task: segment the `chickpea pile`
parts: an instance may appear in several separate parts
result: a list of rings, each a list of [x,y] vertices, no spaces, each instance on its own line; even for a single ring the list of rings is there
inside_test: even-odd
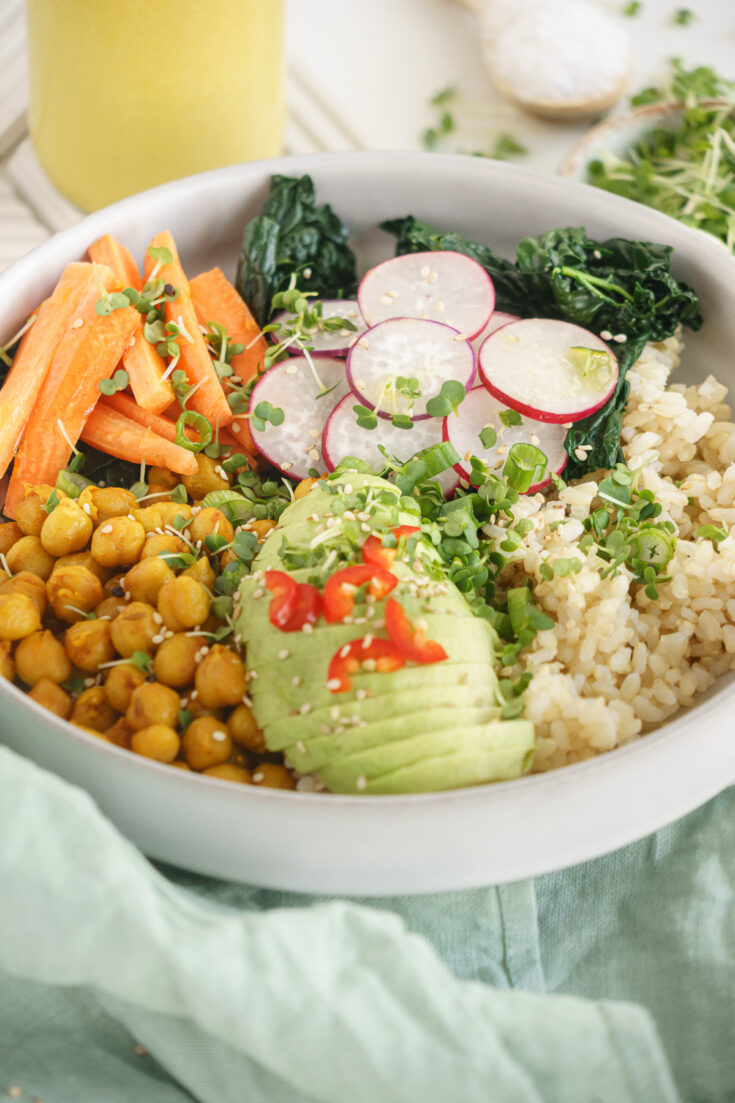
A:
[[[96,737],[155,761],[237,783],[292,790],[296,782],[280,757],[268,753],[250,707],[245,668],[232,632],[217,643],[212,637],[227,621],[212,611],[215,578],[235,555],[229,547],[212,554],[204,540],[215,533],[230,544],[236,532],[222,511],[201,505],[200,498],[224,485],[212,462],[199,455],[199,471],[186,488],[195,501],[191,505],[172,500],[170,492],[179,480],[164,469],[151,468],[149,494],[140,501],[125,488],[89,486],[75,500],[56,490],[57,503],[49,513],[44,507],[55,489],[50,486],[29,487],[17,508],[15,521],[0,524],[0,551],[5,569],[0,569],[0,675],[21,685],[37,703]],[[260,543],[276,524],[270,520],[256,520],[242,527],[255,533]],[[185,554],[197,560],[182,568],[175,557]]]

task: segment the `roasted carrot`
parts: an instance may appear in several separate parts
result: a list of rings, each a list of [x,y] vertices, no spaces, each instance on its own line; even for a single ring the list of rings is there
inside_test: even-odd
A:
[[[166,364],[155,348],[144,337],[144,321],[141,315],[133,341],[123,356],[122,366],[128,373],[132,390],[136,400],[143,409],[158,414],[174,400],[175,396],[170,382],[165,378]],[[143,281],[131,253],[124,245],[108,234],[95,241],[89,248],[88,252],[93,261],[106,264],[113,270],[125,287],[131,287],[138,291],[142,289]]]
[[[262,371],[268,346],[246,304],[218,266],[193,278],[190,283],[191,295],[199,322],[206,327],[212,321],[224,326],[231,341],[245,346],[245,350],[233,356],[231,362],[234,374],[245,382],[254,376],[260,367]]]
[[[44,382],[57,347],[65,333],[69,332],[75,316],[80,317],[79,304],[90,290],[100,297],[92,265],[85,263],[72,263],[67,265],[52,294],[38,309],[34,323],[23,337],[14,359],[12,367],[0,392],[0,478],[4,474],[11,462],[34,404]]]
[[[191,475],[197,473],[197,463],[194,453],[175,444],[100,401],[89,416],[82,430],[81,439],[86,443],[109,455],[128,461],[163,467],[180,474]]]
[[[105,234],[90,245],[88,251],[90,259],[96,263],[106,265],[118,276],[122,283],[123,288],[130,287],[140,292],[142,290],[143,282],[137,265],[129,249],[110,234]]]
[[[231,422],[233,416],[200,329],[187,278],[181,265],[174,240],[169,231],[163,231],[154,237],[150,247],[166,247],[173,257],[169,264],[158,264],[146,251],[145,268],[146,279],[150,278],[156,268],[158,276],[179,289],[179,295],[175,300],[165,303],[165,314],[167,322],[173,322],[179,327],[180,335],[177,339],[180,350],[179,366],[185,371],[189,381],[194,386],[200,384],[190,403],[191,408],[205,416],[213,427],[217,424],[224,427]]]
[[[130,396],[119,392],[112,395],[101,398],[99,405],[109,407],[121,415],[152,431],[158,435],[173,443],[176,435],[175,422],[176,418],[181,411],[177,403],[176,409],[178,413],[174,415],[172,420],[159,414],[154,414],[141,408]]]
[[[83,324],[66,332],[58,345],[28,421],[21,447],[16,459],[4,509],[5,513],[12,518],[26,485],[54,484],[59,471],[67,463],[85,422],[100,396],[99,383],[114,371],[137,325],[139,315],[133,307],[119,308],[105,317],[95,313],[95,303],[100,297],[100,288],[93,283],[77,306],[74,319],[81,319]],[[102,266],[94,266],[106,291],[118,289],[120,285],[112,270]]]

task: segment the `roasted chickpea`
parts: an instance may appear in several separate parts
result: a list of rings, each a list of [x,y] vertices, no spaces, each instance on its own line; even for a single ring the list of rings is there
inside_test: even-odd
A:
[[[70,566],[81,566],[85,567],[99,579],[104,586],[111,575],[111,571],[108,567],[104,567],[94,559],[90,551],[87,550],[60,557],[57,561],[53,569],[55,570]]]
[[[219,461],[214,460],[198,452],[196,459],[198,470],[195,475],[184,475],[181,479],[190,497],[196,500],[202,499],[211,491],[227,489],[230,485],[227,477],[218,473],[217,468],[222,471]]]
[[[108,575],[110,576],[103,582],[103,591],[105,598],[113,596],[119,598],[124,598],[125,594],[125,572]]]
[[[0,569],[0,586],[4,582],[10,580],[10,575],[4,569]]]
[[[37,575],[26,571],[22,571],[0,584],[0,594],[23,593],[33,601],[37,608],[40,616],[44,616],[47,606],[46,583]]]
[[[175,518],[180,515],[188,520],[191,515],[191,508],[188,504],[167,501],[156,503],[141,509],[134,510],[133,515],[147,533],[162,529],[172,525]]]
[[[71,664],[63,646],[48,629],[36,632],[22,640],[16,648],[15,657],[17,675],[27,684],[33,687],[41,678],[47,678],[58,684],[66,681],[71,673]]]
[[[97,618],[112,620],[128,605],[124,598],[112,597],[107,597],[98,605],[94,609]]]
[[[21,592],[6,594],[0,594],[0,639],[11,640],[23,639],[39,629],[41,625],[41,620],[37,607],[29,597]]]
[[[89,514],[97,526],[103,524],[108,520],[114,517],[126,516],[134,511],[137,507],[137,500],[134,494],[126,489],[115,487],[102,488],[96,487],[87,487],[77,500],[82,508],[89,504]]]
[[[195,685],[200,702],[207,708],[215,708],[238,704],[246,692],[246,682],[244,668],[239,656],[223,645],[215,644],[197,667]]]
[[[70,696],[55,682],[47,678],[40,678],[28,693],[30,697],[45,708],[64,719],[68,719],[72,710],[72,701]]]
[[[54,559],[44,548],[39,535],[26,535],[12,545],[6,555],[7,565],[13,575],[21,571],[27,571],[40,577],[45,581],[50,575],[54,566]]]
[[[191,521],[188,527],[191,540],[195,543],[200,542],[204,545],[205,537],[216,534],[224,538],[228,544],[234,539],[234,527],[221,510],[211,507],[205,507],[198,511]]]
[[[238,562],[238,557],[232,549],[226,549],[224,552],[220,553],[219,558],[220,566],[223,571],[231,563]]]
[[[71,718],[72,722],[98,732],[103,733],[113,726],[118,717],[109,702],[102,686],[94,686],[83,691],[74,703]]]
[[[256,722],[250,707],[241,702],[233,711],[228,718],[228,727],[234,742],[248,750],[255,753],[263,753],[267,750],[264,737]]]
[[[156,610],[150,605],[140,602],[130,602],[111,623],[111,636],[114,647],[121,656],[128,657],[138,650],[150,653],[155,638],[159,635],[160,625],[156,619]]]
[[[180,737],[172,727],[156,724],[133,732],[131,739],[131,749],[138,754],[161,762],[170,763],[176,758],[180,748]]]
[[[194,770],[203,770],[226,762],[232,754],[232,742],[226,724],[214,717],[201,717],[192,721],[182,738],[182,749],[187,762]]]
[[[304,478],[296,486],[294,490],[294,499],[298,500],[306,496],[311,491],[314,486],[318,485],[318,480],[313,478]]]
[[[126,711],[126,719],[137,731],[153,725],[161,725],[173,728],[177,726],[180,703],[178,694],[170,687],[156,683],[145,682],[133,690],[129,705]]]
[[[202,624],[208,617],[210,606],[210,597],[202,585],[193,579],[181,576],[167,582],[162,587],[158,595],[157,608],[167,628],[175,632],[181,631]]]
[[[149,481],[148,488],[149,496],[155,496],[158,502],[166,502],[172,500],[168,488],[154,482]]]
[[[131,663],[122,663],[110,668],[104,686],[106,695],[113,708],[118,712],[124,713],[128,710],[133,691],[147,680],[143,670]]]
[[[206,769],[203,772],[206,776],[213,777],[223,780],[243,784],[251,784],[251,776],[247,769],[234,763],[223,763]]]
[[[12,682],[15,677],[15,665],[11,651],[11,641],[0,640],[0,677],[3,677]]]
[[[0,524],[0,553],[6,555],[12,546],[22,537],[23,533],[19,525],[14,521]]]
[[[148,479],[149,485],[155,484],[161,489],[170,490],[175,488],[180,482],[179,477],[168,469],[153,466],[148,469]]]
[[[111,638],[110,620],[91,619],[79,621],[68,628],[65,634],[65,649],[73,665],[88,673],[96,673],[102,664],[112,661],[115,653]]]
[[[72,566],[54,569],[46,584],[46,593],[56,616],[61,620],[71,623],[84,619],[84,614],[93,611],[103,600],[103,588],[99,578],[84,566]]]
[[[134,730],[123,716],[109,728],[104,733],[110,742],[127,750],[131,750],[131,741]]]
[[[135,564],[126,574],[124,583],[126,591],[132,594],[132,600],[146,602],[152,605],[156,604],[159,592],[163,585],[174,578],[174,573],[164,560],[159,557],[148,557]]]
[[[261,762],[252,773],[252,782],[257,785],[270,788],[294,790],[296,786],[295,780],[283,765],[269,762]]]
[[[186,762],[179,760],[170,763],[171,766],[177,769],[187,772],[191,772],[191,768]]]
[[[154,557],[161,557],[167,564],[169,559],[175,556],[187,553],[191,550],[182,539],[171,534],[150,534],[146,540],[141,555],[141,560]]]
[[[180,577],[190,578],[197,582],[201,583],[207,589],[213,589],[216,575],[207,557],[202,555],[195,563],[188,567],[180,573]]]
[[[44,523],[49,516],[43,508],[54,489],[49,485],[43,485],[27,488],[23,498],[17,503],[15,511],[16,515],[16,522],[24,535],[40,535]],[[59,491],[56,496],[60,496]]]
[[[153,661],[154,672],[158,681],[167,686],[181,688],[193,682],[196,671],[195,657],[201,646],[202,637],[190,637],[182,633],[177,633],[164,639],[158,648]]]
[[[40,539],[46,551],[54,557],[75,553],[85,548],[92,534],[93,524],[91,519],[73,499],[63,498],[46,518],[41,529]]]
[[[263,542],[270,532],[276,528],[276,522],[269,519],[263,519],[261,520],[253,520],[242,526],[245,530],[254,532],[259,542]]]
[[[225,722],[224,710],[206,708],[199,699],[198,695],[195,690],[189,697],[187,706],[188,710],[192,712],[194,718],[198,718],[204,716],[214,717],[219,720]]]
[[[105,566],[111,567],[116,565],[123,566],[130,565],[138,561],[145,542],[145,533],[141,524],[127,516],[111,518],[94,530],[91,543],[91,553],[95,560]]]

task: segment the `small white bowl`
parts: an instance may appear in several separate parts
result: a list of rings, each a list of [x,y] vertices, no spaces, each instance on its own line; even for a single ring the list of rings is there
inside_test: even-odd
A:
[[[0,678],[0,738],[11,748],[87,790],[115,824],[150,856],[207,874],[294,891],[372,895],[439,891],[511,881],[581,862],[641,837],[688,812],[735,780],[735,686],[725,677],[701,704],[639,741],[595,759],[551,773],[483,787],[421,795],[370,797],[285,792],[230,784],[151,762],[97,739],[44,710],[19,689]],[[244,224],[261,210],[271,173],[312,174],[320,201],[329,201],[354,231],[361,269],[392,252],[394,241],[375,228],[381,220],[412,213],[438,226],[474,237],[511,256],[519,239],[561,226],[584,225],[592,237],[622,236],[671,244],[676,250],[675,274],[691,283],[701,295],[705,324],[698,334],[688,334],[684,376],[696,380],[711,372],[735,386],[735,260],[711,240],[648,208],[589,187],[483,159],[412,153],[350,153],[302,157],[233,167],[168,184],[100,211],[55,237],[0,276],[0,339],[9,336],[54,284],[66,262],[82,257],[88,245],[104,231],[118,236],[140,258],[154,233],[168,226],[180,246],[184,266],[195,272],[217,263],[232,274]]]

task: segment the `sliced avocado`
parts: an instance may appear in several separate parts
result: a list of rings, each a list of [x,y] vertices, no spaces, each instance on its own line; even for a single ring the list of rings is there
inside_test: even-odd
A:
[[[326,487],[321,483],[285,510],[276,529],[259,553],[251,576],[243,581],[236,629],[246,644],[254,711],[270,750],[283,750],[300,771],[313,772],[334,792],[415,792],[477,784],[520,775],[529,766],[534,744],[533,726],[525,720],[499,720],[500,699],[495,668],[498,636],[487,621],[474,616],[462,594],[443,575],[435,547],[423,536],[410,562],[406,554],[390,568],[399,581],[390,596],[398,600],[412,623],[423,628],[427,638],[441,642],[448,659],[427,665],[410,664],[389,673],[361,669],[351,675],[352,689],[334,694],[327,685],[329,663],[343,645],[369,635],[388,639],[382,620],[386,602],[367,603],[359,591],[350,623],[327,624],[322,617],[308,632],[282,632],[269,622],[270,595],[264,585],[264,571],[286,569],[279,552],[284,539],[313,565],[287,571],[298,582],[310,582],[322,589],[330,571],[312,549],[348,538],[341,531],[340,509],[358,493],[365,508],[348,506],[362,523],[360,531],[383,533],[400,524],[416,524],[416,515],[401,508],[396,488],[376,477],[348,473]],[[370,501],[379,501],[379,523],[370,511]],[[359,560],[353,525],[350,546]],[[333,491],[347,496],[338,502]]]

